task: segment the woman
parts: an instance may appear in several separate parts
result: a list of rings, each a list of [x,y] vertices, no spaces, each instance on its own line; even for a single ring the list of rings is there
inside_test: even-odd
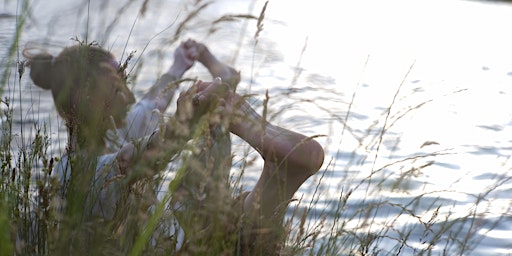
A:
[[[123,206],[134,182],[140,180],[143,176],[133,177],[129,171],[136,158],[143,153],[145,148],[157,144],[161,115],[165,111],[178,87],[177,81],[194,63],[195,48],[191,47],[189,42],[184,42],[175,51],[173,64],[169,69],[143,97],[134,105],[135,98],[126,85],[126,76],[122,67],[109,52],[95,46],[82,44],[66,48],[56,57],[47,53],[31,54],[31,49],[27,49],[23,52],[31,68],[30,76],[35,84],[41,88],[51,90],[56,108],[65,121],[68,131],[68,142],[67,153],[56,166],[53,172],[58,177],[60,198],[63,199],[60,208],[64,208],[62,224],[70,227],[61,230],[92,230],[88,233],[95,233],[95,237],[100,237],[98,230],[112,230],[125,224],[122,220],[114,223],[113,219],[120,220],[123,216],[115,218],[116,215],[125,215]],[[63,252],[83,245],[84,252],[88,250],[86,240],[90,238],[86,232],[77,231],[76,240],[73,234],[60,234],[61,239],[68,237],[74,244],[57,242]],[[89,222],[101,222],[108,223],[108,228],[99,228],[104,225],[93,225]],[[91,225],[100,227],[91,229]]]
[[[94,223],[121,220],[121,224],[126,224],[126,204],[135,192],[134,184],[162,169],[162,161],[151,161],[164,153],[166,160],[182,149],[185,142],[191,139],[197,142],[199,150],[192,150],[171,186],[173,193],[173,207],[178,213],[178,218],[185,231],[187,241],[181,250],[198,254],[206,253],[214,246],[226,247],[217,249],[250,254],[261,254],[276,253],[283,239],[282,226],[286,206],[302,183],[319,169],[323,162],[323,149],[317,142],[305,136],[273,125],[263,120],[235,90],[240,78],[235,70],[217,60],[203,44],[188,40],[180,45],[175,53],[175,62],[169,70],[142,99],[130,108],[135,99],[126,86],[124,71],[109,53],[96,47],[85,45],[68,48],[55,58],[49,54],[27,55],[31,66],[31,77],[36,85],[51,90],[59,113],[65,119],[69,134],[69,151],[71,161],[62,161],[59,174],[67,204],[66,213],[74,214],[85,206],[90,206],[90,211],[82,216]],[[235,200],[231,200],[227,181],[231,161],[229,132],[239,136],[257,150],[265,161],[262,173],[254,189]],[[198,82],[179,96],[177,112],[165,125],[166,129],[160,129],[161,114],[167,107],[178,85],[171,83],[178,79],[197,61],[205,66],[216,79],[212,82]],[[131,225],[114,225],[102,236],[95,235],[86,239],[112,239],[117,231],[132,232],[124,227]],[[141,166],[151,165],[150,173],[138,172]],[[155,148],[160,154],[150,153]],[[141,202],[150,197],[139,197]],[[72,157],[82,153],[85,157]]]

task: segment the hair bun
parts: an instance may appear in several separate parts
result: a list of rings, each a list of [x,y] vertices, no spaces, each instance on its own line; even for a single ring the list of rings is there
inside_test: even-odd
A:
[[[38,86],[44,89],[51,89],[52,85],[52,76],[53,56],[41,47],[28,43],[24,50],[22,54],[28,60],[27,64],[31,67],[30,76],[34,83]]]
[[[44,89],[52,89],[52,78],[53,56],[50,54],[48,52],[29,57],[29,63],[31,68],[30,72],[30,76],[34,83],[38,86]]]

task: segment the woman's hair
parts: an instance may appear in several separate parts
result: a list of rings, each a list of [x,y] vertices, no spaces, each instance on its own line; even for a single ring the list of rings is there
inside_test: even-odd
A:
[[[63,49],[57,58],[46,52],[35,54],[29,54],[30,49],[26,49],[23,53],[30,67],[30,77],[36,85],[44,89],[51,90],[58,113],[66,120],[68,128],[77,127],[80,131],[90,135],[95,135],[101,138],[109,126],[111,116],[117,125],[121,125],[126,116],[129,105],[135,102],[135,98],[126,85],[126,77],[124,71],[120,69],[112,54],[98,47],[89,45],[78,45]]]

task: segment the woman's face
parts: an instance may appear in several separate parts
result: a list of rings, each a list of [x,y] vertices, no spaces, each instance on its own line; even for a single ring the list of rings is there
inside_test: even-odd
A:
[[[124,119],[129,106],[135,102],[135,99],[132,93],[126,85],[126,76],[122,70],[119,70],[119,63],[113,58],[105,63],[101,63],[99,66],[99,70],[97,79],[98,89],[99,89],[95,96],[97,104],[103,102],[103,106],[102,111],[104,120],[113,117],[117,127],[124,126]]]
[[[79,126],[83,130],[92,132],[102,136],[107,127],[111,127],[111,117],[118,126],[122,126],[127,112],[130,105],[134,103],[135,99],[132,93],[126,85],[126,76],[123,70],[120,70],[119,64],[110,53],[100,48],[88,46],[74,46],[63,50],[59,56],[55,59],[52,71],[52,84],[51,88],[57,108],[63,117],[69,122]]]
[[[55,57],[44,51],[31,55],[30,49],[25,49],[24,55],[30,62],[30,76],[34,84],[46,90],[51,90],[55,105],[59,113],[66,121],[68,128],[77,129],[83,135],[92,140],[101,141],[105,131],[112,126],[112,119],[118,127],[123,125],[129,106],[135,102],[134,96],[127,86],[126,81],[126,75],[112,54],[98,47],[86,45],[78,45],[63,49],[59,55]]]

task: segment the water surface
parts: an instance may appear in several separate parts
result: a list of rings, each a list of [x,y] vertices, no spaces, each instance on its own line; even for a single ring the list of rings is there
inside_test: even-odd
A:
[[[259,15],[265,1],[216,1],[206,7],[187,24],[174,40],[179,23],[206,2],[192,3],[177,1],[149,1],[145,12],[141,14],[142,1],[90,1],[66,1],[31,1],[31,14],[23,27],[19,47],[36,42],[55,54],[63,47],[75,44],[70,38],[99,42],[122,60],[131,51],[135,51],[133,90],[139,97],[172,62],[172,51],[181,40],[191,37],[203,42],[223,60],[239,68],[243,76],[239,92],[263,95],[268,90],[270,97],[270,115],[275,123],[309,135],[326,135],[318,138],[326,150],[325,167],[302,187],[295,197],[302,198],[299,209],[310,209],[310,228],[325,220],[322,236],[341,230],[376,234],[382,237],[374,242],[381,254],[396,253],[401,246],[397,241],[407,235],[407,244],[399,251],[404,255],[414,254],[416,248],[425,248],[438,232],[444,235],[433,248],[435,254],[443,254],[443,249],[457,251],[456,240],[466,241],[468,234],[473,238],[466,245],[471,255],[506,255],[512,253],[511,210],[510,156],[512,151],[512,52],[508,24],[512,24],[512,6],[466,1],[269,1],[261,31],[256,38],[257,20],[242,18],[211,24],[225,15],[246,14]],[[16,122],[20,135],[30,136],[35,124],[46,119],[50,125],[54,151],[57,156],[65,145],[65,129],[53,108],[50,94],[33,86],[27,75],[18,84],[12,67],[7,69],[12,71],[5,93],[12,97],[16,112]],[[19,18],[6,16],[0,18],[0,51],[7,52]],[[257,181],[259,164],[244,175],[244,186],[249,188]],[[0,13],[17,14],[16,1],[6,1]],[[187,75],[208,78],[205,69],[197,65]],[[247,145],[235,139],[237,159],[241,159]],[[262,96],[256,96],[252,103],[261,110]],[[349,194],[348,199],[339,212],[340,199]],[[7,65],[7,59],[2,57],[2,65]]]

